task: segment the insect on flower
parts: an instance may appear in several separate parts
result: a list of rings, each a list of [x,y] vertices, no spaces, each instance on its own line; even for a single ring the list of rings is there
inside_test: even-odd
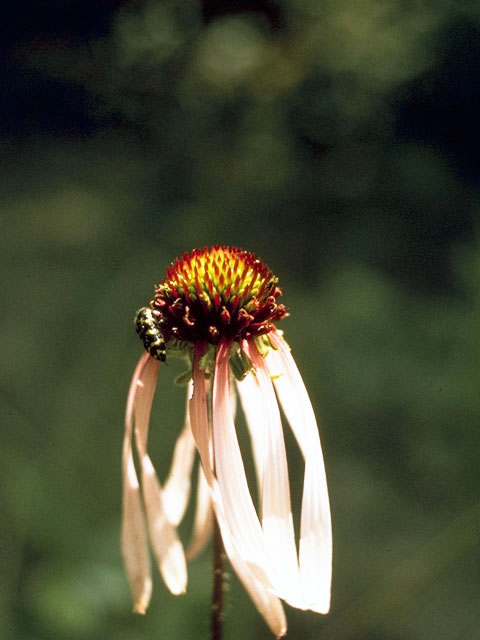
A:
[[[137,312],[135,319],[135,325],[137,333],[142,340],[146,351],[154,358],[161,361],[165,361],[166,357],[166,353],[165,342],[160,328],[151,309],[144,307]]]
[[[216,246],[186,253],[169,267],[148,308],[139,310],[135,323],[146,350],[138,362],[128,394],[123,449],[123,498],[122,551],[137,613],[145,613],[150,600],[152,585],[147,533],[165,584],[174,595],[185,592],[187,582],[186,557],[191,558],[203,548],[211,535],[212,515],[216,518],[228,559],[256,606],[275,635],[279,637],[286,633],[286,621],[281,599],[297,608],[325,614],[329,611],[332,558],[332,538],[328,491],[318,430],[311,402],[290,350],[275,324],[288,314],[284,305],[278,302],[281,291],[271,270],[251,253],[234,247]],[[184,355],[189,362],[187,405],[184,426],[175,445],[172,465],[165,484],[161,485],[147,450],[149,421],[160,365],[167,355]],[[298,549],[293,525],[288,468],[280,406],[304,458],[304,474]],[[235,427],[236,395],[240,400],[250,435],[259,495],[257,509],[251,496]],[[186,554],[177,532],[190,496],[190,477],[196,450],[200,457],[193,539]],[[134,437],[141,471],[138,478],[133,455]]]

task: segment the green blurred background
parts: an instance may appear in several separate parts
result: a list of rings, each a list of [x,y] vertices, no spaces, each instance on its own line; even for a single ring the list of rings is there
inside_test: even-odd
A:
[[[0,638],[8,640],[207,639],[210,582],[209,553],[190,564],[188,595],[171,597],[156,574],[152,606],[145,617],[134,617],[119,551],[121,441],[126,392],[141,346],[131,323],[135,309],[147,303],[168,262],[187,249],[215,243],[235,244],[258,253],[280,278],[291,317],[282,323],[320,418],[332,503],[335,551],[332,612],[326,617],[288,609],[289,638],[340,640],[407,640],[480,638],[480,474],[479,205],[480,11],[478,2],[466,0],[177,0],[26,0],[3,4],[0,98],[1,174],[1,333]],[[152,435],[152,456],[164,476],[183,414],[183,391],[172,387],[176,363],[162,371]],[[234,576],[230,577],[225,639],[271,638],[265,625]]]

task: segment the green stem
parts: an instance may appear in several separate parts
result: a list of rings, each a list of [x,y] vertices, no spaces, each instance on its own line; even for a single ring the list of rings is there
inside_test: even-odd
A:
[[[213,543],[213,586],[212,595],[211,618],[211,640],[222,640],[223,620],[223,602],[224,591],[223,587],[224,579],[224,573],[225,555],[219,527],[215,517],[214,520]]]

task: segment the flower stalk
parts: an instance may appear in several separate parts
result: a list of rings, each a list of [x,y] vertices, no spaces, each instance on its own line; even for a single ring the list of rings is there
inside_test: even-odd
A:
[[[223,614],[224,592],[225,562],[225,555],[219,527],[216,521],[214,523],[212,547],[213,571],[212,601],[211,610],[211,640],[222,640],[223,630]]]

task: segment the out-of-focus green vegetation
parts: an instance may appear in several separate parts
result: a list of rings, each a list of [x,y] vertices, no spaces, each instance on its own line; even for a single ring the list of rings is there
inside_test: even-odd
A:
[[[288,610],[291,638],[422,640],[478,637],[480,622],[478,605],[480,522],[479,160],[480,10],[474,1],[284,0],[242,1],[42,2],[32,0],[6,7],[4,22],[0,132],[2,143],[0,260],[2,273],[0,408],[1,413],[0,624],[5,640],[189,639],[208,637],[210,574],[208,553],[190,565],[188,595],[174,599],[157,579],[151,608],[144,618],[134,617],[119,554],[120,456],[124,403],[131,373],[142,348],[131,325],[134,311],[148,301],[167,264],[182,251],[212,243],[236,244],[258,253],[280,277],[291,316],[283,326],[306,381],[321,422],[333,511],[335,548],[333,604],[329,617]],[[152,456],[165,473],[184,409],[182,390],[172,391],[175,364],[162,371],[152,436]],[[269,638],[269,631],[232,575],[226,615],[226,639]]]

